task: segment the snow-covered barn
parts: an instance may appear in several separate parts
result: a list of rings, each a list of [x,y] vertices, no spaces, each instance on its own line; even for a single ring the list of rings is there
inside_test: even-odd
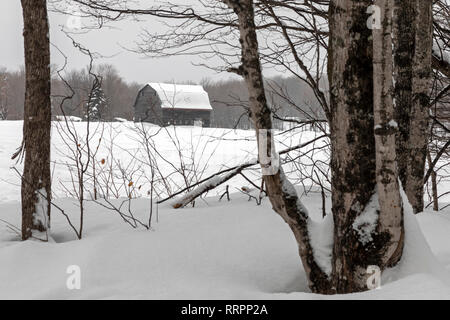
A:
[[[212,109],[208,94],[201,85],[184,85],[160,83],[147,83],[139,92],[134,105],[134,120],[137,122],[149,122],[163,126],[170,125],[190,125],[210,127]]]

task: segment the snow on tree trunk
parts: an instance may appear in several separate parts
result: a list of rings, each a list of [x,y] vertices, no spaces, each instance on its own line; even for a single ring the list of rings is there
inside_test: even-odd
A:
[[[334,234],[332,283],[338,293],[357,292],[367,290],[368,266],[377,266],[382,270],[398,261],[401,257],[403,242],[402,210],[395,166],[395,131],[396,123],[393,119],[392,84],[392,75],[391,58],[389,54],[390,32],[385,20],[383,27],[389,30],[372,30],[380,27],[377,22],[370,24],[370,11],[377,18],[379,6],[374,8],[371,0],[360,1],[352,0],[334,0],[330,2],[329,21],[330,36],[328,69],[330,85],[332,158],[331,157]],[[381,46],[376,46],[376,54],[374,62],[373,35],[377,35]],[[378,1],[386,11],[385,4],[389,10],[393,2]]]
[[[332,208],[334,220],[333,273],[333,285],[339,293],[357,292],[366,290],[367,270],[368,265],[381,265],[380,253],[385,245],[378,235],[371,234],[372,241],[365,244],[360,241],[360,231],[353,227],[357,218],[361,216],[375,193],[376,185],[376,164],[373,110],[373,79],[372,30],[367,27],[368,9],[372,4],[371,0],[358,1],[354,0],[334,0],[330,2],[329,17],[330,38],[328,60],[328,69],[330,86],[331,126],[330,124],[332,151],[331,163],[332,177]]]
[[[24,121],[23,132],[25,159],[22,181],[22,236],[23,240],[34,237],[44,241],[48,240],[47,230],[50,226],[51,181],[50,176],[50,141],[51,119],[50,84],[50,62],[49,33],[46,0],[22,0],[24,27],[23,31],[25,55],[26,81],[26,91],[24,111]]]

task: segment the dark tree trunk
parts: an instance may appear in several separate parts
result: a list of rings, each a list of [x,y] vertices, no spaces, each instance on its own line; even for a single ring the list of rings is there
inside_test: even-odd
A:
[[[333,269],[333,285],[338,293],[357,292],[367,290],[368,267],[374,265],[382,270],[400,261],[403,245],[403,225],[401,203],[395,169],[395,153],[394,130],[389,130],[389,119],[392,115],[392,97],[388,96],[390,90],[389,81],[392,76],[389,64],[389,38],[384,34],[389,32],[389,19],[382,19],[382,30],[371,30],[367,24],[368,17],[367,9],[373,4],[371,0],[360,1],[352,0],[334,0],[330,2],[329,23],[330,27],[329,66],[332,155],[331,161],[332,179],[332,196],[334,224]],[[379,219],[373,223],[373,228],[368,234],[361,229],[368,225],[358,223],[360,216],[368,214],[367,210],[374,210]],[[389,4],[378,0],[379,6],[383,7],[382,13],[390,8]],[[373,54],[373,38],[378,40],[375,60]],[[377,73],[373,74],[375,64]],[[372,199],[372,208],[368,207]]]
[[[424,178],[428,137],[430,92],[432,52],[432,0],[395,0],[394,17],[394,65],[396,113],[396,120],[399,126],[399,131],[397,135],[397,148],[399,176],[408,198],[416,213],[423,211],[424,185],[423,176]]]
[[[412,89],[413,89],[412,106],[410,121],[410,133],[409,137],[410,155],[407,169],[408,181],[405,189],[409,200],[413,206],[415,213],[422,212],[424,208],[424,179],[426,160],[429,138],[430,108],[429,110],[432,67],[431,68],[432,59],[433,33],[432,0],[416,0],[415,29],[415,49],[414,53]]]
[[[376,165],[373,108],[373,68],[372,31],[367,26],[367,8],[372,4],[371,0],[358,1],[348,0],[333,0],[330,4],[329,22],[330,36],[328,69],[330,85],[331,133],[332,155],[331,163],[332,177],[332,210],[334,218],[333,281],[337,292],[353,292],[366,290],[366,269],[368,265],[380,265],[379,251],[385,243],[381,239],[375,239],[373,245],[365,246],[360,243],[358,234],[352,227],[355,220],[364,210],[374,194],[376,186]]]
[[[32,237],[47,241],[48,237],[47,232],[50,226],[50,211],[51,189],[50,166],[50,142],[51,120],[50,83],[50,64],[49,31],[46,0],[22,0],[24,28],[23,34],[24,38],[26,76],[26,94],[25,98],[23,135],[25,159],[22,181],[22,235],[23,241]]]
[[[415,0],[394,0],[394,6],[393,37],[395,50],[394,51],[394,72],[395,86],[394,90],[395,104],[395,117],[398,124],[398,131],[396,139],[397,159],[399,176],[403,189],[407,183],[407,166],[410,150],[409,145],[410,118],[412,102],[412,68],[414,56],[415,39],[414,22],[415,11],[414,6]]]

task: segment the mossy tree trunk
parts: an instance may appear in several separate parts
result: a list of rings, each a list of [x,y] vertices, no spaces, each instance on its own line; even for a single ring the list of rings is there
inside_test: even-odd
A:
[[[367,270],[368,265],[381,265],[380,252],[386,243],[381,237],[373,237],[371,243],[361,243],[359,235],[353,226],[355,219],[363,213],[376,191],[376,161],[373,108],[373,53],[372,30],[367,27],[367,20],[369,16],[366,12],[372,1],[333,0],[330,4],[329,19],[330,38],[328,60],[328,71],[330,84],[331,132],[332,156],[331,160],[332,178],[332,208],[334,219],[333,274],[333,282],[337,292],[354,292],[366,290]]]

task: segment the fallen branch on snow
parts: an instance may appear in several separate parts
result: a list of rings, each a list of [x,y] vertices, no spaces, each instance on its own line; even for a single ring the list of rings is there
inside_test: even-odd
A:
[[[164,202],[189,189],[193,187],[199,186],[173,202],[171,206],[176,209],[184,207],[199,197],[203,194],[209,191],[214,189],[235,176],[241,173],[245,169],[256,165],[260,162],[256,159],[249,162],[227,169],[220,171],[201,181],[196,184],[182,190],[174,194],[169,197],[159,201],[158,204]],[[326,134],[315,138],[307,142],[300,145],[282,150],[279,155],[285,154],[305,147],[319,140],[328,136]]]

